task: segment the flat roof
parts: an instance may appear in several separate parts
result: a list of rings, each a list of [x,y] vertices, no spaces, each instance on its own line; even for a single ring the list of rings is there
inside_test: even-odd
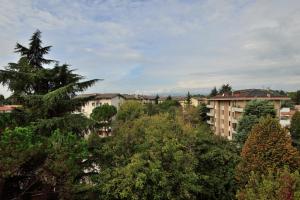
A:
[[[227,93],[219,94],[213,97],[209,98],[209,100],[248,100],[257,99],[276,100],[290,100],[290,98],[277,92],[272,90],[256,89],[247,89],[243,90],[239,90],[229,93]]]

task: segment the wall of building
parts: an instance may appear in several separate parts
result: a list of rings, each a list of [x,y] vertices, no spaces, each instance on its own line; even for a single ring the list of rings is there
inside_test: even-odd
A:
[[[111,99],[98,99],[92,100],[86,103],[84,107],[83,105],[81,112],[86,116],[89,117],[95,107],[105,104],[112,105],[119,109],[120,105],[125,101],[125,99],[119,96],[118,96]]]
[[[209,125],[210,123],[212,130],[216,133],[214,134],[222,136],[226,137],[231,140],[236,132],[236,128],[239,121],[243,114],[244,109],[246,105],[250,100],[251,99],[247,100],[210,100],[208,104],[209,109],[210,107],[210,112],[209,117],[210,115]],[[278,118],[280,117],[281,100],[270,100],[274,105]],[[212,114],[213,112],[213,116],[211,116]]]

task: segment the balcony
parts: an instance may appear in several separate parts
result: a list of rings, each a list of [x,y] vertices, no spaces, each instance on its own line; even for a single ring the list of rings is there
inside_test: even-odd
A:
[[[236,107],[232,107],[231,110],[233,112],[243,112],[245,110],[242,108]]]
[[[238,120],[234,118],[230,118],[232,119],[230,120],[232,123],[236,123],[237,125],[238,121]]]
[[[205,106],[207,106],[207,108],[213,109],[215,107],[213,105],[209,104]]]
[[[208,115],[207,116],[215,117],[214,116],[215,113],[214,110],[212,110],[206,114]]]
[[[232,128],[232,133],[234,134],[238,133],[233,129]]]
[[[215,125],[214,124],[211,120],[207,120],[207,123],[211,125]]]

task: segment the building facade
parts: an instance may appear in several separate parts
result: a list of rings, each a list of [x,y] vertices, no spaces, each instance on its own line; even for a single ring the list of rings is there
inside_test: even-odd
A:
[[[105,104],[111,105],[116,107],[117,109],[118,110],[121,104],[126,100],[121,94],[115,93],[100,93],[102,94],[96,93],[92,93],[94,94],[88,94],[80,95],[76,98],[85,97],[91,97],[91,101],[90,99],[83,107],[82,105],[80,112],[84,114],[85,116],[89,117],[95,107]]]
[[[243,113],[246,105],[249,101],[256,99],[267,100],[272,102],[276,111],[278,117],[280,120],[280,116],[281,102],[284,100],[289,100],[289,98],[285,96],[281,96],[271,91],[266,90],[252,89],[242,90],[236,91],[230,94],[226,94],[218,95],[209,99],[207,106],[210,110],[210,112],[206,114],[211,118],[207,122],[211,127],[215,134],[226,137],[231,140],[236,132],[237,124]]]

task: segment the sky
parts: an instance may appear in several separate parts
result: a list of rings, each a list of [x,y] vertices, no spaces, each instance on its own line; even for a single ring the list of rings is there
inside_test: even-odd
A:
[[[226,82],[232,85],[233,89],[260,88],[282,89],[289,91],[300,89],[300,0],[294,0],[183,0],[0,0],[0,68],[6,66],[8,62],[16,62],[20,55],[13,53],[16,41],[26,46],[34,30],[39,29],[42,33],[43,45],[53,45],[51,51],[47,58],[57,60],[62,64],[67,63],[88,79],[98,78],[103,80],[91,88],[86,92],[110,92],[152,94],[186,94],[188,90],[192,93],[207,93],[215,86],[219,87]],[[8,95],[9,93],[6,88],[0,86],[0,93]]]

